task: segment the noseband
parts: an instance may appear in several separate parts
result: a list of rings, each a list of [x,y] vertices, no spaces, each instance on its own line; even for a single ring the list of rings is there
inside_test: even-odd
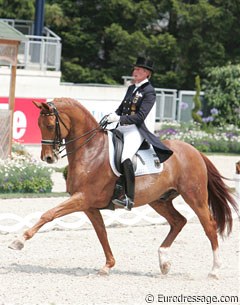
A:
[[[41,144],[44,145],[52,145],[54,153],[57,155],[61,154],[66,147],[66,145],[77,140],[89,135],[89,136],[82,144],[72,151],[68,152],[64,155],[63,154],[62,158],[74,152],[86,144],[95,136],[98,131],[106,128],[106,124],[105,120],[103,125],[102,123],[103,119],[99,124],[99,126],[87,132],[80,136],[73,139],[71,139],[67,141],[63,141],[61,134],[60,123],[61,122],[68,132],[70,132],[69,128],[68,128],[59,115],[59,114],[56,107],[53,102],[47,102],[48,105],[52,108],[52,112],[45,112],[43,109],[40,113],[41,116],[55,116],[55,136],[54,140],[48,140],[42,139]],[[60,152],[60,147],[63,147],[61,151]]]

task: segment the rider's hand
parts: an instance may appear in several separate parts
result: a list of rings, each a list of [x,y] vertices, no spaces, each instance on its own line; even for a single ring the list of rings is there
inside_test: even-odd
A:
[[[108,123],[119,122],[120,118],[121,117],[116,114],[116,113],[112,113],[108,115],[107,119]]]

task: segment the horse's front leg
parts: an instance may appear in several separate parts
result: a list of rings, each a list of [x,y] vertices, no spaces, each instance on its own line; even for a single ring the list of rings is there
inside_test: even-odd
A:
[[[12,242],[9,246],[9,248],[16,250],[21,250],[24,246],[25,241],[33,237],[39,230],[43,225],[55,219],[68,214],[85,209],[86,209],[86,206],[84,206],[83,194],[81,193],[76,193],[73,195],[68,199],[59,205],[49,210],[42,215],[37,223],[31,228],[25,231],[23,235],[19,238]]]
[[[115,264],[115,260],[112,253],[108,240],[107,234],[104,222],[101,214],[99,210],[97,209],[92,209],[92,208],[84,212],[86,213],[86,214],[90,220],[96,232],[96,233],[105,253],[106,261],[105,265],[99,271],[99,275],[108,275],[109,273],[110,268],[112,268]]]

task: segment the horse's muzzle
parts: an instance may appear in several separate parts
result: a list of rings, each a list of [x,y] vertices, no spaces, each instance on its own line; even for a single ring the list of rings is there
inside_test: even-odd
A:
[[[52,164],[58,161],[58,158],[56,154],[52,155],[48,155],[42,156],[42,161],[49,163],[47,164]]]

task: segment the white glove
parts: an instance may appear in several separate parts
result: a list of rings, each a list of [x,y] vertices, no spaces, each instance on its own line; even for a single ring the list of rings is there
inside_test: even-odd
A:
[[[110,113],[107,118],[107,121],[108,123],[119,122],[120,118],[120,116],[119,116],[115,113]]]

